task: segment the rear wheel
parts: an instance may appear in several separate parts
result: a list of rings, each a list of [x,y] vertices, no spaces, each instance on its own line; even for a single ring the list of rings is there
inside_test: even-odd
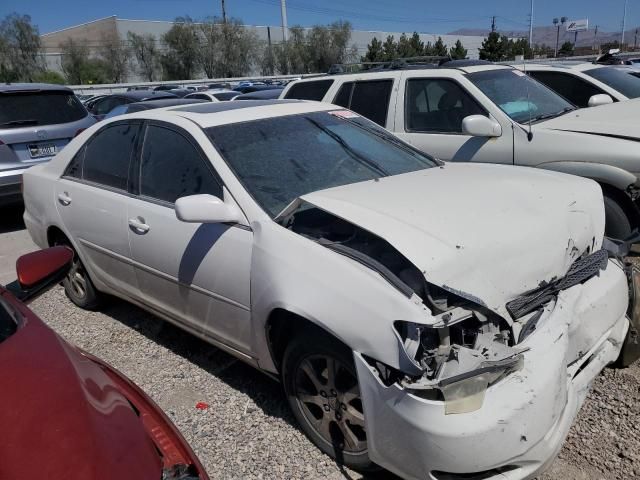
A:
[[[624,208],[612,196],[605,194],[603,198],[604,199],[605,213],[605,235],[617,239],[625,240],[632,234],[632,224]]]
[[[304,432],[316,446],[339,462],[356,470],[375,470],[379,468],[369,460],[363,408],[352,352],[341,344],[327,336],[303,336],[295,337],[285,352],[283,364],[283,382],[289,403],[295,416]]]

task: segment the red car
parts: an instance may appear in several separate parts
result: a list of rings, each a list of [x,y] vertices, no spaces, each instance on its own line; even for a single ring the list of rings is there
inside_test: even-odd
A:
[[[65,247],[54,247],[22,256],[16,263],[18,280],[0,289],[0,423],[0,479],[173,480],[209,480],[202,465],[177,429],[154,402],[129,379],[102,361],[66,342],[24,305],[60,281],[68,271],[74,253]]]

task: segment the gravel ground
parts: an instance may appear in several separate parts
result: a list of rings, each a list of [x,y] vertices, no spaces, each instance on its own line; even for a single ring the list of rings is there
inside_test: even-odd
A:
[[[199,456],[212,479],[270,479],[274,478],[301,479],[354,479],[362,477],[337,465],[313,446],[296,427],[278,383],[220,350],[133,306],[115,299],[103,312],[86,312],[77,308],[65,297],[62,288],[57,287],[32,304],[32,308],[53,328],[68,340],[107,361],[138,383],[169,415]],[[640,477],[640,365],[624,370],[607,370],[597,379],[558,459],[542,480],[632,479]],[[199,402],[206,402],[210,407],[201,411],[194,407]],[[388,474],[377,474],[376,478],[396,478]]]

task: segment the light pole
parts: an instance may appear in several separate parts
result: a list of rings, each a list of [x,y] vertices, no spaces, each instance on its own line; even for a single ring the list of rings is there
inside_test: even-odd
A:
[[[559,42],[559,32],[561,25],[565,24],[567,20],[567,16],[564,16],[559,19],[557,17],[553,19],[553,23],[557,28],[556,44],[555,51],[555,57],[557,58],[558,54]]]
[[[620,48],[622,51],[624,44],[624,38],[625,34],[626,22],[627,8],[628,0],[625,0],[624,4],[624,8],[622,26]]]
[[[530,19],[529,40],[529,44],[531,48],[533,48],[533,44],[532,40],[533,36],[533,24],[534,4],[534,0],[531,0]]]

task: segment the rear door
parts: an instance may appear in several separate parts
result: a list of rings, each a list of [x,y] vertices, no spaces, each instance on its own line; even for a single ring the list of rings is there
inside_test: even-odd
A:
[[[127,220],[127,204],[131,198],[128,192],[130,163],[135,154],[141,122],[137,121],[122,121],[109,124],[95,133],[71,161],[60,180],[56,184],[55,201],[65,228],[75,242],[81,258],[94,279],[101,281],[121,293],[130,296],[137,288],[134,270],[131,264]]]
[[[58,152],[81,130],[93,123],[88,117],[87,111],[71,91],[61,90],[49,91],[10,91],[0,92],[0,172],[19,169],[47,161]]]
[[[403,73],[398,92],[394,134],[424,152],[446,161],[465,161],[513,164],[513,132],[510,124],[502,125],[502,135],[498,137],[473,137],[462,132],[462,120],[469,115],[482,115],[494,119],[493,115],[471,95],[464,84],[458,79],[442,75],[437,70],[433,72],[416,70]]]
[[[333,102],[335,104],[349,109],[371,120],[381,126],[389,129],[393,129],[393,124],[395,109],[392,100],[392,93],[396,80],[392,78],[380,78],[356,80],[343,83],[338,90]]]
[[[150,122],[146,128],[139,165],[136,169],[139,175],[136,185],[138,195],[130,202],[128,212],[129,239],[142,301],[149,306],[182,322],[196,330],[216,338],[240,351],[249,352],[251,335],[250,324],[250,269],[253,235],[249,227],[240,225],[185,223],[175,218],[174,203],[179,197],[197,194],[209,194],[229,200],[221,181],[194,138],[187,132],[173,125]]]

